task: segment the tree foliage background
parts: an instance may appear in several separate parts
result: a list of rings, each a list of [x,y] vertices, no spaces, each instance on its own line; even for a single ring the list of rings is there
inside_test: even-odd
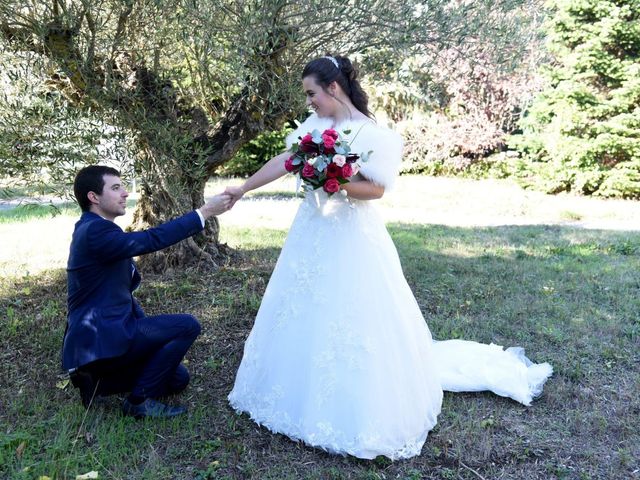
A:
[[[521,8],[522,2],[512,0],[468,2],[437,0],[422,1],[334,0],[299,2],[280,0],[52,0],[46,1],[0,0],[0,26],[3,59],[11,66],[3,79],[11,95],[0,109],[1,175],[71,181],[71,172],[81,164],[107,159],[121,163],[129,159],[133,173],[141,179],[142,190],[135,214],[135,227],[154,225],[201,204],[206,180],[262,132],[280,130],[286,121],[300,116],[303,108],[298,78],[303,65],[311,58],[329,51],[358,56],[365,71],[382,77],[402,62],[403,57],[448,49],[470,57],[490,43],[505,54],[514,49],[507,33],[518,30],[519,24],[508,21],[510,11]],[[215,263],[225,249],[217,240],[218,224],[212,221],[205,235],[184,242],[153,263],[161,267],[193,261]]]
[[[453,175],[513,177],[524,185],[554,193],[569,191],[581,194],[628,198],[639,198],[640,99],[638,46],[640,41],[639,1],[559,0],[547,2],[544,9],[534,3],[511,10],[508,15],[524,26],[517,32],[521,36],[515,46],[521,50],[509,58],[521,62],[516,66],[505,63],[503,52],[488,48],[471,57],[457,55],[455,50],[443,49],[433,56],[436,65],[429,69],[418,67],[420,58],[409,58],[406,63],[404,79],[413,78],[399,87],[393,81],[384,88],[392,95],[384,95],[379,104],[390,111],[406,138],[404,172]],[[418,111],[398,104],[419,97],[421,84],[429,84],[427,100]]]
[[[545,27],[548,34],[548,47],[553,56],[553,62],[543,71],[548,85],[536,99],[522,123],[525,135],[514,138],[514,142],[525,155],[527,181],[550,192],[570,191],[609,197],[640,198],[640,2],[636,0],[555,0],[548,3],[551,13]]]

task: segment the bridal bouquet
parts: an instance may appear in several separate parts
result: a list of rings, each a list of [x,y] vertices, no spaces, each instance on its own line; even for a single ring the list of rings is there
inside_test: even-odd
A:
[[[288,172],[298,175],[304,189],[308,191],[321,188],[330,195],[340,190],[340,185],[349,182],[349,178],[358,173],[362,162],[366,162],[370,153],[362,154],[352,153],[349,143],[334,129],[327,129],[322,132],[316,129],[300,138],[300,143],[294,143],[291,148],[292,154],[285,162],[285,168]],[[348,135],[351,131],[345,129],[344,134]]]

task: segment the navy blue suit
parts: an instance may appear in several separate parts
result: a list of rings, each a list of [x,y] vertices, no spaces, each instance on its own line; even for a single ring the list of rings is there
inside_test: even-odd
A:
[[[91,212],[84,212],[75,226],[67,267],[68,291],[68,314],[61,361],[65,370],[80,368],[94,368],[98,375],[108,377],[110,373],[120,378],[117,386],[104,384],[104,394],[136,389],[136,384],[142,378],[143,385],[138,385],[136,393],[145,396],[155,396],[166,393],[167,384],[175,374],[184,382],[185,371],[179,369],[182,357],[200,331],[198,322],[189,315],[163,315],[147,318],[132,293],[139,285],[141,278],[131,257],[160,250],[187,238],[203,229],[200,216],[195,211],[146,231],[125,233],[118,225]],[[123,371],[129,376],[125,382]]]

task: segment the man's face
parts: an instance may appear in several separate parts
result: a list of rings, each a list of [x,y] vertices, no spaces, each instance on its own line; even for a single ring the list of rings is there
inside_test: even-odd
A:
[[[111,175],[104,175],[103,178],[105,183],[103,189],[102,194],[99,195],[94,192],[90,192],[89,197],[92,202],[92,211],[106,219],[113,221],[118,216],[124,215],[126,210],[126,200],[129,194],[124,187],[119,177]]]

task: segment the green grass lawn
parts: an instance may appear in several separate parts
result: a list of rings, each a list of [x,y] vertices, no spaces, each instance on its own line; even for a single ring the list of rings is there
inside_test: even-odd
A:
[[[269,227],[274,220],[259,209],[221,217],[223,240],[241,251],[233,263],[215,272],[183,271],[171,276],[147,275],[137,295],[149,314],[179,310],[196,314],[204,330],[188,356],[193,383],[178,400],[190,406],[190,415],[170,421],[136,421],[119,415],[120,398],[112,397],[86,411],[60,369],[60,350],[65,320],[66,284],[60,258],[66,256],[67,241],[32,264],[28,252],[0,258],[3,274],[0,284],[0,479],[76,479],[76,475],[96,471],[101,479],[500,479],[640,479],[640,353],[640,231],[632,230],[581,229],[570,224],[577,219],[562,212],[579,212],[581,220],[590,221],[590,212],[601,217],[592,199],[566,198],[570,205],[554,209],[554,224],[525,224],[540,208],[540,197],[516,192],[506,214],[511,220],[517,209],[521,224],[486,226],[449,225],[424,222],[401,192],[385,214],[408,280],[436,340],[456,338],[523,346],[533,361],[550,361],[556,372],[531,408],[489,393],[445,394],[442,412],[419,457],[404,461],[367,461],[330,455],[274,434],[233,412],[226,402],[247,336],[287,230]],[[433,180],[425,180],[424,205],[438,205],[442,215],[462,204],[456,215],[477,207],[493,219],[497,206],[483,205],[481,183],[450,182],[435,199]],[[24,216],[6,222],[1,239],[24,244],[20,236],[48,220]],[[55,231],[43,232],[46,241],[70,234],[75,213],[64,211]],[[280,201],[287,213],[297,200],[289,195],[260,194],[254,202]],[[638,203],[625,203],[632,213],[611,213],[637,219]],[[513,187],[490,184],[495,199]],[[37,250],[37,243],[22,247]]]

